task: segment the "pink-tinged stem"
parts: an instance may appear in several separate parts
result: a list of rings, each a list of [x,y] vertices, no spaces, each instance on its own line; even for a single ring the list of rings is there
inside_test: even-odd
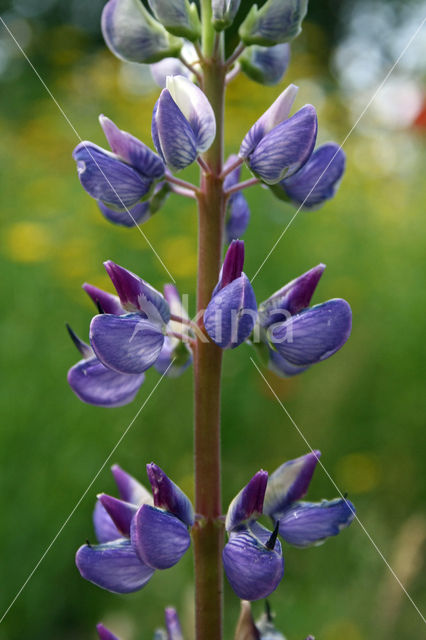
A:
[[[177,178],[171,174],[170,173],[166,173],[165,175],[165,179],[172,184],[175,185],[179,186],[185,189],[191,190],[195,192],[199,191],[198,190],[198,187],[187,181]]]
[[[241,190],[257,184],[259,183],[259,179],[255,178],[252,178],[245,181],[241,182],[230,188],[225,191],[225,194],[227,197]]]
[[[195,596],[196,640],[218,640],[222,639],[223,579],[222,563],[223,527],[217,522],[222,513],[221,498],[220,404],[220,387],[222,350],[210,341],[204,342],[198,335],[194,355],[194,382],[195,412],[194,439],[195,469],[195,510],[201,517],[193,531],[195,571]],[[223,140],[225,69],[221,60],[223,51],[219,50],[218,55],[207,58],[203,66],[204,77],[203,88],[215,112],[217,129],[215,141],[203,157],[211,172],[201,174],[201,189],[197,197],[199,215],[198,256],[197,311],[205,310],[218,279],[221,259],[225,198],[223,192],[223,182],[220,177],[223,161]],[[210,0],[204,0],[202,7],[211,12]],[[203,330],[202,314],[197,322]]]
[[[244,162],[244,158],[238,157],[237,159],[223,170],[220,176],[222,179],[224,178],[234,170],[240,166]]]

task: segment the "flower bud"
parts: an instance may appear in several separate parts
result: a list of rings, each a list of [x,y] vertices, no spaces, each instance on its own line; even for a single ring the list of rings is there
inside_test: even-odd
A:
[[[197,40],[201,34],[201,25],[196,4],[191,3],[187,0],[173,0],[173,3],[169,0],[148,0],[150,7],[158,21],[165,27],[167,31],[176,36],[180,36],[192,41]]]
[[[263,85],[274,85],[279,83],[282,79],[287,69],[290,58],[290,47],[287,43],[283,43],[270,47],[265,47],[254,45],[246,49],[243,54],[239,59],[242,71],[251,79]]]
[[[166,57],[178,56],[182,45],[182,41],[169,35],[162,25],[153,18],[145,8],[140,0],[109,0],[103,9],[101,23],[102,31],[106,44],[115,55],[122,60],[141,63],[154,63]]]
[[[231,25],[238,11],[241,1],[242,0],[212,0],[212,17],[213,25],[216,31],[222,31]]]
[[[254,4],[240,27],[239,32],[241,40],[247,45],[251,45],[255,44],[265,46],[272,46],[281,43],[285,43],[296,37],[301,31],[301,23],[307,12],[308,0],[268,0],[260,9]]]
[[[182,76],[168,76],[167,81],[167,88],[163,90],[154,108],[152,123],[152,135],[155,147],[167,165],[173,170],[180,170],[190,165],[199,154],[207,150],[213,142],[216,132],[216,124],[213,110],[204,93],[188,79]]]

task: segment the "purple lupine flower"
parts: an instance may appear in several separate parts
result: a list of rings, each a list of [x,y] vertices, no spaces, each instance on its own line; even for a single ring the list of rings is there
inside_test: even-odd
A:
[[[160,23],[156,21],[139,0],[109,0],[105,6],[102,13],[101,26],[104,39],[110,50],[119,58],[126,61],[144,63],[153,63],[165,58],[179,55],[182,44],[181,40],[170,35]]]
[[[180,170],[190,165],[199,154],[207,150],[213,142],[216,131],[216,124],[213,110],[203,91],[184,76],[168,76],[165,88],[162,92],[154,108],[152,122],[152,137],[156,148],[166,164],[173,170]]]
[[[120,639],[116,636],[101,623],[99,623],[96,628],[99,638],[99,640],[118,640]]]
[[[265,495],[263,513],[271,517],[279,526],[279,533],[284,540],[293,546],[302,547],[321,544],[329,537],[337,535],[343,529],[350,525],[355,516],[355,509],[352,503],[345,498],[338,498],[329,501],[323,500],[317,503],[305,502],[300,500],[306,493],[320,456],[320,451],[313,451],[308,454],[287,462],[274,471],[269,477]]]
[[[93,350],[101,362],[107,367],[117,372],[131,374],[141,373],[153,365],[160,354],[164,341],[164,329],[170,318],[170,310],[167,302],[161,294],[138,276],[111,261],[106,261],[105,267],[118,294],[122,307],[129,312],[125,315],[103,314],[98,315],[93,318],[90,327],[90,339]]]
[[[243,54],[239,59],[242,71],[251,79],[263,85],[274,85],[279,83],[282,79],[288,67],[290,59],[290,44],[284,43],[269,47],[264,47],[256,45],[247,48]]]
[[[259,306],[259,322],[263,336],[270,350],[270,367],[285,376],[294,375],[304,370],[309,366],[326,359],[338,351],[348,339],[351,331],[352,312],[349,305],[344,299],[332,299],[326,302],[312,307],[308,306],[326,265],[320,264],[289,283],[279,290]]]
[[[317,118],[315,108],[311,105],[306,105],[289,118],[289,114],[296,96],[297,88],[294,84],[289,86],[251,128],[244,138],[240,148],[239,155],[246,160],[248,166],[252,172],[264,182],[268,184],[275,184],[299,170],[309,159],[314,149],[317,133]]]
[[[189,547],[190,539],[188,530],[194,523],[193,509],[188,499],[157,465],[152,463],[147,466],[148,475],[153,489],[153,499],[144,487],[117,465],[112,468],[120,494],[121,500],[105,494],[99,494],[94,513],[95,530],[100,544],[94,545],[87,543],[78,550],[76,556],[77,567],[83,577],[104,589],[119,593],[129,593],[140,589],[150,580],[156,569],[163,569],[173,566],[183,555]]]
[[[296,37],[301,31],[301,24],[307,12],[308,0],[267,0],[260,9],[254,4],[240,27],[239,32],[240,37],[244,44],[249,45],[256,44],[266,46],[271,46],[289,41]]]
[[[216,31],[222,31],[232,24],[240,6],[241,0],[212,0],[212,19],[213,25]]]
[[[76,334],[69,327],[69,332],[74,343],[84,358],[78,362],[68,371],[67,378],[69,385],[80,400],[86,403],[107,408],[119,407],[129,403],[133,400],[144,381],[145,377],[143,373],[135,375],[119,373],[103,365],[96,356],[92,348],[78,338]]]
[[[164,175],[164,165],[160,157],[143,143],[129,133],[121,130],[109,119],[101,114],[100,122],[112,151],[112,153],[88,141],[81,142],[73,151],[73,156],[77,164],[77,168],[80,181],[85,190],[94,198],[100,201],[110,209],[122,210],[133,206],[150,195],[155,181],[161,179]]]
[[[234,240],[239,239],[245,232],[249,223],[250,217],[250,210],[247,201],[242,192],[237,192],[230,195],[227,203],[225,229],[226,238],[228,245]],[[241,166],[238,166],[226,176],[223,186],[225,190],[231,188],[239,182],[241,173]],[[230,155],[224,165],[224,170],[238,159],[236,155]]]
[[[270,186],[273,193],[281,199],[291,201],[297,206],[301,206],[305,209],[317,209],[325,202],[335,196],[345,170],[345,153],[337,143],[327,143],[317,148],[308,161],[299,171],[275,185]]]
[[[183,640],[183,636],[181,627],[178,615],[176,610],[172,607],[167,607],[165,610],[165,619],[167,632],[167,636],[168,640]]]
[[[192,363],[193,358],[192,352],[188,345],[181,341],[176,337],[172,335],[165,337],[164,343],[161,352],[154,365],[156,370],[161,374],[165,374],[169,377],[179,377]],[[186,310],[183,306],[177,288],[170,284],[164,285],[164,297],[169,305],[170,311],[173,316],[179,317],[183,320],[189,320]],[[175,320],[170,320],[168,327],[172,333],[181,335],[189,340],[188,325]]]
[[[267,472],[259,471],[233,500],[230,505],[227,513],[225,526],[228,533],[229,539],[223,550],[223,562],[226,575],[233,589],[240,598],[246,600],[255,600],[266,597],[276,589],[284,574],[284,562],[280,543],[277,539],[277,531],[271,532],[256,522],[263,509],[263,505],[268,478]]]
[[[329,537],[336,535],[351,523],[355,515],[355,509],[347,499],[338,499],[316,503],[304,502],[300,500],[306,493],[320,455],[320,451],[313,451],[305,456],[286,462],[268,477],[266,471],[259,471],[230,504],[226,519],[226,528],[230,537],[223,551],[223,559],[225,572],[234,590],[241,599],[254,600],[265,597],[275,590],[283,576],[284,564],[280,543],[276,538],[278,534],[287,542],[293,546],[302,547],[321,544]],[[270,517],[275,525],[274,532],[269,531],[256,521],[260,513]]]
[[[244,263],[244,241],[234,240],[230,245],[226,254],[220,275],[219,281],[214,290],[210,301],[204,314],[204,326],[209,337],[219,346],[225,349],[237,347],[249,337],[255,325],[257,314],[257,305],[254,292],[249,280],[242,270]]]
[[[169,0],[148,0],[151,9],[157,19],[166,29],[170,33],[176,36],[184,37],[192,41],[197,40],[201,34],[201,25],[196,4],[192,3],[190,4],[188,0],[174,0],[174,3]]]

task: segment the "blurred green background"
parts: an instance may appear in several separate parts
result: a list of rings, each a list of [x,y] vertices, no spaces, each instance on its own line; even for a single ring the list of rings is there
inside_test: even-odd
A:
[[[353,332],[350,341],[336,356],[289,381],[264,374],[311,445],[323,451],[323,463],[340,488],[353,499],[366,532],[358,523],[323,546],[302,551],[285,547],[286,577],[270,599],[278,625],[290,640],[301,640],[312,632],[319,640],[408,639],[423,637],[424,623],[374,547],[367,531],[421,609],[426,601],[424,558],[426,531],[425,484],[426,237],[424,164],[425,113],[424,88],[425,35],[424,28],[345,144],[349,166],[337,197],[319,212],[300,213],[254,281],[258,301],[320,261],[328,264],[314,301],[343,296],[353,305]],[[119,63],[104,46],[98,27],[102,1],[13,0],[0,13],[75,128],[74,132],[0,23],[0,124],[1,308],[0,551],[0,618],[5,612],[160,376],[151,370],[133,405],[109,411],[81,404],[66,385],[66,370],[79,358],[64,329],[66,320],[85,339],[93,309],[80,287],[83,281],[110,288],[101,263],[108,258],[132,269],[159,289],[168,277],[138,230],[112,227],[79,185],[71,152],[80,137],[105,145],[96,117],[102,112],[143,140],[150,141],[151,112],[158,93],[147,69]],[[234,152],[249,127],[289,81],[301,86],[296,107],[311,101],[318,109],[321,141],[344,139],[422,19],[422,2],[331,1],[312,4],[302,35],[294,42],[292,61],[282,87],[265,88],[239,76],[228,89],[226,131],[227,151]],[[148,639],[162,622],[162,608],[173,603],[180,612],[187,640],[192,640],[192,553],[170,571],[157,573],[145,590],[125,598],[102,591],[81,579],[74,565],[74,550],[87,539],[94,540],[91,517],[95,494],[115,491],[107,465],[0,624],[0,640],[95,639],[94,624],[101,619],[125,640]],[[225,354],[223,385],[223,482],[224,506],[260,466],[271,471],[283,461],[306,453],[307,446],[252,365],[248,347]],[[145,481],[144,463],[155,459],[191,496],[193,492],[192,459],[192,382],[190,371],[177,380],[163,380],[111,459]],[[193,202],[174,196],[143,229],[193,306],[196,258],[196,218]],[[252,277],[295,211],[260,188],[246,191],[253,217],[246,238],[246,273]],[[308,495],[313,500],[336,496],[334,486],[319,467]],[[231,640],[238,611],[238,600],[226,583],[226,638]],[[182,177],[197,180],[195,168]]]

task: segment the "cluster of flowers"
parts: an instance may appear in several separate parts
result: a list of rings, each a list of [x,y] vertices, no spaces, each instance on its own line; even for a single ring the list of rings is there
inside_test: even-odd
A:
[[[154,108],[152,122],[152,137],[158,154],[132,135],[119,129],[111,120],[101,114],[100,122],[111,149],[106,150],[88,141],[81,142],[74,151],[80,181],[87,192],[96,199],[104,216],[113,223],[130,226],[144,222],[162,206],[171,190],[184,195],[192,193],[173,184],[174,177],[171,172],[183,169],[191,164],[210,147],[215,137],[216,125],[213,110],[204,93],[185,76],[167,76],[166,84]],[[240,237],[246,230],[249,219],[248,205],[238,189],[241,165],[244,161],[255,177],[269,187],[277,197],[305,208],[316,208],[334,195],[344,171],[345,159],[343,151],[334,143],[327,143],[314,150],[317,133],[317,116],[313,106],[307,104],[289,118],[298,88],[291,84],[250,129],[242,142],[238,156],[231,156],[225,165],[223,174],[225,191],[231,190],[228,203],[227,222],[228,241]]]
[[[90,327],[90,346],[84,343],[71,331],[71,336],[84,358],[69,370],[68,379],[70,386],[80,399],[88,403],[108,407],[120,406],[132,401],[144,380],[144,372],[153,366],[162,374],[178,376],[191,364],[194,335],[203,340],[210,339],[223,349],[234,348],[246,341],[253,345],[269,368],[281,376],[292,376],[329,357],[342,347],[351,332],[351,308],[344,299],[335,299],[310,307],[310,302],[325,266],[320,264],[281,288],[258,307],[252,285],[243,271],[244,255],[244,242],[234,240],[228,248],[218,282],[203,316],[204,331],[194,322],[190,321],[175,287],[169,284],[164,286],[164,296],[135,274],[109,260],[104,265],[117,292],[116,296],[88,284],[82,286],[96,304],[101,312],[92,319]]]
[[[266,471],[260,470],[230,503],[224,524],[229,538],[223,550],[223,566],[232,588],[241,599],[252,601],[267,597],[276,589],[284,574],[284,560],[278,534],[289,544],[298,547],[318,545],[331,536],[335,536],[353,520],[355,513],[353,505],[345,498],[315,503],[300,500],[306,493],[320,455],[319,451],[312,452],[283,464],[269,476]],[[77,552],[76,563],[81,575],[86,579],[107,590],[119,593],[135,592],[145,586],[157,570],[167,569],[175,565],[190,547],[190,529],[198,526],[197,517],[187,496],[155,463],[149,463],[146,468],[152,491],[152,495],[136,480],[117,465],[111,468],[121,498],[100,494],[94,510],[94,528],[99,545],[84,544]],[[257,521],[262,515],[269,516],[274,526],[272,532]]]

